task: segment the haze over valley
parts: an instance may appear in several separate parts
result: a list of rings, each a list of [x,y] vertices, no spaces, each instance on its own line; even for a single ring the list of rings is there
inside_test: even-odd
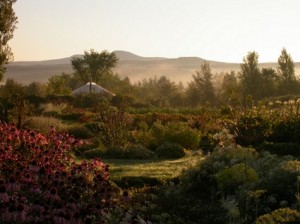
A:
[[[201,64],[205,59],[197,57],[181,57],[175,58],[153,57],[144,57],[125,51],[115,51],[115,53],[119,59],[117,65],[112,71],[122,77],[129,77],[130,81],[133,83],[152,77],[159,77],[163,75],[170,79],[172,81],[186,83],[192,80],[192,74],[199,69]],[[10,63],[7,67],[7,71],[4,78],[7,79],[14,79],[23,84],[28,84],[35,81],[37,82],[46,83],[51,76],[60,75],[63,73],[72,74],[73,70],[70,61],[72,57],[66,57],[66,58],[38,61],[17,61]],[[212,72],[218,76],[222,73],[233,71],[239,71],[240,67],[240,63],[228,63],[213,61],[208,61],[212,70]],[[275,69],[279,65],[275,62],[271,63],[262,63],[258,65],[261,67],[271,67]],[[300,74],[300,62],[296,63],[296,74]]]

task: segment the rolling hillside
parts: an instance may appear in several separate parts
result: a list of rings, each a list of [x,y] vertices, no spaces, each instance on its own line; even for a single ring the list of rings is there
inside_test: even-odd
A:
[[[201,63],[204,59],[193,57],[166,58],[158,57],[142,57],[126,51],[115,51],[119,61],[116,68],[114,68],[114,72],[119,74],[121,78],[128,76],[133,83],[145,79],[152,77],[159,77],[163,75],[176,82],[180,81],[185,84],[192,79],[192,74],[199,69]],[[23,84],[28,84],[34,81],[46,83],[49,78],[54,75],[59,75],[64,72],[70,74],[73,72],[70,61],[71,57],[66,58],[41,61],[18,61],[10,63],[7,67],[7,71],[4,78],[11,78]],[[232,70],[239,71],[239,63],[226,63],[213,61],[209,61],[213,73],[227,72]],[[276,68],[277,64],[275,63],[260,64],[261,67],[269,67]],[[296,73],[299,74],[300,70],[300,63],[296,63]]]

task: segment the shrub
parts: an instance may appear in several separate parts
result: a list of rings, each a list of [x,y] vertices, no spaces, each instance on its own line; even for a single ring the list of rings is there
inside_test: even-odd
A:
[[[206,198],[210,193],[214,198],[213,193],[218,187],[215,175],[220,172],[229,167],[233,166],[237,164],[245,163],[245,161],[252,166],[257,159],[258,155],[254,149],[250,148],[244,148],[234,144],[224,148],[213,151],[206,159],[201,161],[198,165],[192,168],[185,171],[182,177],[182,184],[184,189],[188,191],[192,191],[198,194],[203,194]]]
[[[186,155],[185,150],[181,145],[174,143],[169,142],[165,142],[156,149],[156,154],[159,158],[170,159],[182,158],[183,157]]]
[[[154,150],[166,141],[179,144],[183,146],[184,148],[189,149],[195,149],[199,148],[199,143],[201,138],[201,134],[198,130],[190,128],[187,123],[177,122],[168,123],[164,125],[160,122],[155,122],[152,127],[146,129],[141,129],[134,134],[136,141],[140,143],[153,150]]]
[[[263,117],[261,116],[241,116],[239,119],[237,124],[235,128],[237,130],[237,134],[236,139],[237,143],[244,146],[257,145],[262,143],[266,138],[269,131],[270,126],[269,122]]]
[[[138,188],[146,186],[156,186],[161,185],[165,182],[155,177],[136,176],[125,176],[118,180],[115,180],[115,183],[119,185],[118,186],[127,188],[130,187],[136,187]]]
[[[289,208],[280,208],[276,210],[275,210],[268,214],[260,215],[262,216],[258,217],[255,223],[258,224],[277,224],[282,223],[280,224],[289,223],[299,223],[300,221],[300,212],[296,210]]]
[[[225,169],[219,172],[215,175],[216,180],[220,189],[224,192],[229,193],[234,193],[237,188],[245,184],[248,184],[256,182],[260,179],[259,178],[255,170],[244,163],[239,163],[241,164],[232,165],[234,166]]]
[[[185,148],[188,149],[195,149],[199,148],[199,144],[201,137],[200,132],[197,130],[191,128],[185,123],[170,123],[166,125],[166,129],[164,137],[164,141],[167,141],[179,144]]]
[[[74,125],[72,126],[71,126],[67,129],[70,135],[73,135],[75,138],[86,139],[93,137],[93,136],[89,129],[88,130],[85,126],[79,125]]]
[[[79,122],[81,118],[84,114],[80,112],[68,112],[70,113],[65,113],[60,116],[60,118],[64,120],[77,121]]]
[[[59,119],[53,117],[35,116],[31,116],[33,117],[29,117],[26,122],[26,126],[27,126],[32,129],[37,130],[43,133],[47,133],[49,130],[51,126],[60,131],[65,130],[67,129],[68,125],[62,123]]]
[[[88,159],[101,158],[105,157],[105,151],[103,149],[99,148],[92,148],[94,149],[90,149],[83,151],[84,152],[80,155],[83,157]]]
[[[92,138],[90,139],[85,139],[83,140],[83,144],[72,150],[72,152],[73,152],[75,156],[79,156],[79,157],[83,156],[83,153],[92,149],[100,148],[104,148],[103,147],[100,142],[99,142],[97,138]],[[93,157],[91,158],[96,158],[94,157]]]
[[[129,135],[129,127],[131,123],[131,118],[129,114],[125,112],[124,108],[118,108],[107,105],[102,105],[99,115],[98,120],[97,118],[98,123],[97,125],[93,125],[95,129],[94,129],[101,141],[105,146],[114,146],[118,147],[123,146],[127,143]]]
[[[122,151],[123,153],[123,158],[126,159],[150,159],[154,157],[154,152],[148,149],[141,145],[129,145],[125,147],[126,148]]]
[[[105,149],[97,148],[88,150],[83,153],[83,157],[88,158],[92,158],[99,157],[113,159],[150,159],[154,157],[154,152],[140,145],[127,145],[129,146],[121,147],[109,147]]]
[[[287,119],[275,122],[272,128],[272,132],[269,138],[268,139],[273,142],[286,142],[299,143],[300,145],[300,137],[299,139],[300,133],[300,118],[296,117],[291,117]]]
[[[271,153],[272,153],[283,156],[284,155],[300,156],[300,145],[297,143],[288,142],[278,143],[274,143],[264,142],[259,148],[260,151],[268,151]]]

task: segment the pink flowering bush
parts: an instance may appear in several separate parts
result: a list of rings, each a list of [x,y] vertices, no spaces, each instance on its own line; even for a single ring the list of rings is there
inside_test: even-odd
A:
[[[58,133],[52,127],[47,135],[28,129],[18,130],[14,124],[0,123],[0,223],[57,223],[61,224],[98,223],[107,223],[111,216],[110,211],[124,201],[124,195],[120,197],[117,194],[116,187],[113,187],[109,181],[109,168],[99,159],[95,159],[90,162],[86,162],[78,163],[74,162],[70,154],[71,149],[78,146],[81,142],[75,139],[67,133]]]

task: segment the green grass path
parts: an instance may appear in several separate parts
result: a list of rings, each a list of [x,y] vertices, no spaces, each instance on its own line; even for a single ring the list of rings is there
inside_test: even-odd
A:
[[[195,164],[202,159],[198,154],[193,156],[188,156],[180,159],[174,160],[131,160],[109,159],[102,159],[107,164],[109,164],[110,174],[110,180],[118,182],[125,178],[137,178],[139,177],[145,179],[154,179],[158,180],[162,182],[166,182],[177,177],[179,177],[183,170],[187,169]]]

